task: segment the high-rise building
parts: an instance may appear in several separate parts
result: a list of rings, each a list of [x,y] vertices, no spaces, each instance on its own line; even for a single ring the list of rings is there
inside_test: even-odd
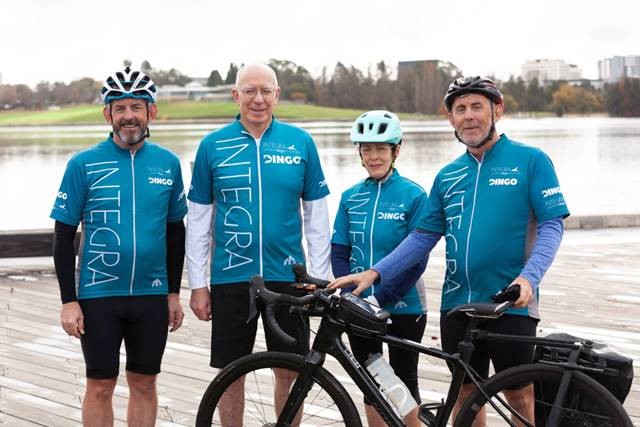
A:
[[[561,59],[537,59],[526,61],[522,66],[522,77],[525,81],[529,82],[536,79],[540,82],[563,80],[577,80],[582,79],[582,70],[576,65],[567,63]]]
[[[640,55],[629,55],[625,56],[616,56],[604,59],[598,62],[599,78],[607,83],[615,82],[623,78],[640,78]]]

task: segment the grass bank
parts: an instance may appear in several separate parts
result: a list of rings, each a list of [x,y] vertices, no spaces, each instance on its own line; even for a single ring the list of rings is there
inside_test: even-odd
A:
[[[57,110],[20,110],[0,111],[0,126],[39,125],[54,125],[104,123],[100,105],[91,104],[64,107]],[[184,101],[182,102],[158,102],[159,113],[157,121],[185,120],[230,119],[238,113],[238,106],[232,102],[210,102]],[[358,110],[331,108],[282,102],[276,108],[276,113],[279,118],[298,120],[352,120],[363,112]]]

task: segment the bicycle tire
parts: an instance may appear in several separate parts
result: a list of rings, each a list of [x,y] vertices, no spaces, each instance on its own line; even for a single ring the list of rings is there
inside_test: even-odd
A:
[[[581,426],[586,427],[634,427],[622,404],[602,385],[582,372],[576,371],[573,375],[566,397],[562,407],[558,427],[565,427]],[[538,364],[530,364],[511,368],[494,375],[485,381],[482,386],[489,397],[495,401],[495,396],[504,390],[514,389],[521,385],[534,381],[536,427],[547,426],[547,421],[555,395],[564,370],[558,366]],[[464,403],[461,408],[455,424],[456,427],[467,427],[472,425],[480,408],[486,407],[488,412],[487,421],[490,425],[500,425],[501,418],[490,405],[479,390],[475,390]],[[491,417],[497,421],[489,421]]]
[[[245,400],[242,426],[276,426],[277,417],[273,406],[273,368],[281,368],[299,372],[305,358],[297,354],[277,352],[262,352],[246,356],[235,361],[220,371],[207,388],[199,405],[196,422],[196,427],[207,427],[213,425],[222,425],[217,417],[216,410],[220,398],[230,384],[245,375]],[[313,377],[314,383],[305,400],[302,418],[303,425],[362,427],[361,419],[351,398],[342,385],[324,367],[319,367]]]

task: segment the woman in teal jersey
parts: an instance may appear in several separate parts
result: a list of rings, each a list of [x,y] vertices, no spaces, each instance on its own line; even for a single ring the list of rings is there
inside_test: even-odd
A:
[[[399,174],[395,167],[395,162],[401,151],[402,131],[398,117],[387,111],[371,111],[362,115],[354,122],[351,133],[351,141],[357,145],[361,163],[369,176],[348,189],[343,193],[334,224],[331,257],[333,273],[336,278],[367,270],[393,250],[414,228],[423,215],[427,200],[427,194],[420,186]],[[374,286],[361,295],[370,302],[378,305],[391,313],[390,334],[419,342],[422,338],[426,324],[426,307],[425,288],[421,276],[426,266],[427,258],[424,262],[417,264],[392,281],[385,282],[384,286]],[[390,363],[396,374],[407,386],[416,401],[420,402],[417,378],[418,354],[396,348],[389,348]],[[349,335],[352,353],[361,364],[365,364],[369,354],[382,353],[382,344]],[[364,401],[369,426],[384,426],[385,424],[374,408]],[[406,417],[407,425],[420,425],[415,410]]]

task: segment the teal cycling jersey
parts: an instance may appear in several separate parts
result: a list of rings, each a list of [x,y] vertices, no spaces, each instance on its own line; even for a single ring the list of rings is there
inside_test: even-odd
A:
[[[321,199],[329,193],[314,141],[308,133],[298,127],[280,122],[274,118],[260,139],[256,139],[244,129],[239,119],[208,135],[201,142],[196,155],[188,200],[200,204],[214,204],[213,234],[215,239],[212,249],[210,283],[214,285],[247,281],[254,275],[259,274],[269,281],[292,281],[294,277],[291,268],[293,264],[305,262],[302,240],[301,200],[310,201]]]
[[[343,192],[334,223],[332,243],[351,247],[351,254],[349,262],[351,273],[357,273],[368,269],[391,252],[416,226],[425,213],[428,198],[424,190],[417,184],[399,174],[396,170],[382,183],[367,178]],[[426,313],[426,295],[423,280],[420,278],[398,302],[383,305],[384,309],[394,314],[419,314]],[[378,284],[363,292],[363,296],[375,294]]]
[[[107,140],[74,155],[69,161],[50,216],[56,220],[72,226],[82,223],[82,233],[77,284],[77,299],[85,299],[114,296],[166,295],[168,291],[166,264],[166,223],[181,221],[187,210],[179,159],[171,152],[147,140],[133,155],[128,149],[121,149],[110,136]]]
[[[443,168],[435,178],[429,199],[427,214],[416,228],[444,235],[446,243],[446,266],[441,305],[443,311],[464,303],[490,301],[490,296],[511,283],[521,272],[535,241],[537,224],[569,214],[552,162],[540,149],[522,144],[509,139],[503,134],[494,146],[486,152],[481,162],[468,152]],[[512,313],[539,318],[537,296],[528,308],[511,309]]]

